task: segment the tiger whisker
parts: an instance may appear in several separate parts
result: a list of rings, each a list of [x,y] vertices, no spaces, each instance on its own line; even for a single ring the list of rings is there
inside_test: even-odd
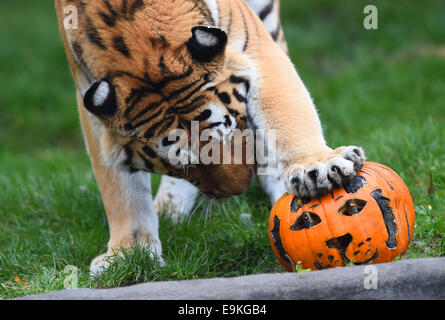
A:
[[[208,209],[205,214],[205,218],[204,222],[205,226],[207,225],[207,221],[210,221],[211,219],[211,212],[213,205],[214,199],[211,199],[209,203]]]
[[[225,206],[225,202],[220,203],[222,204],[222,208],[224,213],[225,213],[225,215],[228,219],[231,224],[234,224],[234,222],[231,218],[229,213],[227,211]]]
[[[191,213],[190,214],[188,218],[188,223],[190,223],[190,222],[198,209],[200,208],[206,199],[205,197],[201,197],[201,198],[195,206],[195,207]]]

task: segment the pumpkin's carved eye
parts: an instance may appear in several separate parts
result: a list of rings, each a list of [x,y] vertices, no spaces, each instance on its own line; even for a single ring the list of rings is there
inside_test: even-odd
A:
[[[290,227],[290,230],[295,231],[299,231],[303,229],[308,229],[313,227],[321,223],[321,219],[317,214],[310,212],[303,212],[297,219],[295,223]]]
[[[348,200],[342,205],[338,211],[341,215],[348,216],[350,216],[358,214],[362,212],[365,207],[367,203],[367,201],[359,199],[351,199],[349,200]]]

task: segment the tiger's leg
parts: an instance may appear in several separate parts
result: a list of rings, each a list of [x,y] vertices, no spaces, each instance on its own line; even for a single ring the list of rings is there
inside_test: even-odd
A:
[[[194,206],[196,198],[198,195],[199,191],[195,186],[188,182],[188,181],[167,176],[162,176],[161,182],[155,199],[155,207],[157,212],[159,213],[163,211],[175,222],[180,221],[185,216],[189,214]]]
[[[267,194],[272,205],[287,191],[284,180],[282,177],[281,171],[277,168],[274,168],[270,174],[264,175],[258,175],[262,187],[266,194]]]
[[[288,48],[282,27],[280,16],[280,0],[246,0],[250,7],[255,11],[262,21],[267,30],[272,37],[275,42],[288,54]]]
[[[250,7],[255,11],[262,21],[267,30],[279,47],[288,55],[288,48],[282,27],[280,16],[280,0],[246,0]],[[281,170],[275,168],[271,174],[265,175],[259,175],[259,179],[263,189],[268,196],[272,205],[286,192],[286,187],[280,171]]]
[[[255,127],[276,131],[276,147],[278,159],[287,190],[302,198],[314,197],[325,193],[337,186],[343,187],[353,179],[366,160],[364,152],[361,147],[351,146],[345,146],[334,149],[330,148],[325,141],[320,121],[315,107],[309,93],[297,73],[289,58],[285,56],[280,48],[269,45],[267,40],[262,43],[255,44],[255,61],[258,67],[261,80],[252,91],[257,96],[256,103],[249,106],[248,112]],[[261,49],[267,45],[267,50]],[[280,73],[280,77],[275,76]]]
[[[102,197],[109,225],[110,238],[107,252],[95,258],[91,263],[90,271],[93,276],[100,275],[109,264],[106,257],[115,255],[119,249],[131,247],[138,243],[146,245],[151,255],[162,263],[162,249],[158,233],[158,217],[155,211],[151,190],[151,178],[149,173],[140,172],[132,173],[124,171],[114,164],[104,159],[104,153],[101,149],[103,142],[101,138],[101,124],[89,115],[82,104],[80,95],[78,95],[80,119],[86,142],[87,148]]]

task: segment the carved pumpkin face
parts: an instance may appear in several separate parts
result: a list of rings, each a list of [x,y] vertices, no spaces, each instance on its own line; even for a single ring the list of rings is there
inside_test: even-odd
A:
[[[377,163],[367,162],[360,171],[358,175],[346,189],[336,189],[322,197],[314,199],[308,203],[303,204],[292,194],[284,194],[275,204],[270,215],[269,226],[269,236],[274,253],[288,271],[295,271],[295,264],[301,261],[303,268],[309,268],[314,270],[341,266],[352,263],[356,265],[389,262],[405,252],[412,237],[415,219],[414,206],[408,189],[402,179],[392,169]]]

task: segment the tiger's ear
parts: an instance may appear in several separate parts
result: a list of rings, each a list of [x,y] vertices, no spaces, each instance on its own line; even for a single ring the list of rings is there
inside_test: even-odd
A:
[[[85,108],[90,112],[95,115],[99,117],[109,117],[114,115],[117,111],[117,102],[115,89],[113,85],[106,79],[102,79],[92,84],[86,92],[83,99]]]
[[[210,62],[219,55],[223,53],[226,47],[228,39],[226,33],[222,30],[218,28],[205,26],[196,26],[192,28],[192,37],[188,40],[187,46],[193,58],[201,62],[206,63]]]

